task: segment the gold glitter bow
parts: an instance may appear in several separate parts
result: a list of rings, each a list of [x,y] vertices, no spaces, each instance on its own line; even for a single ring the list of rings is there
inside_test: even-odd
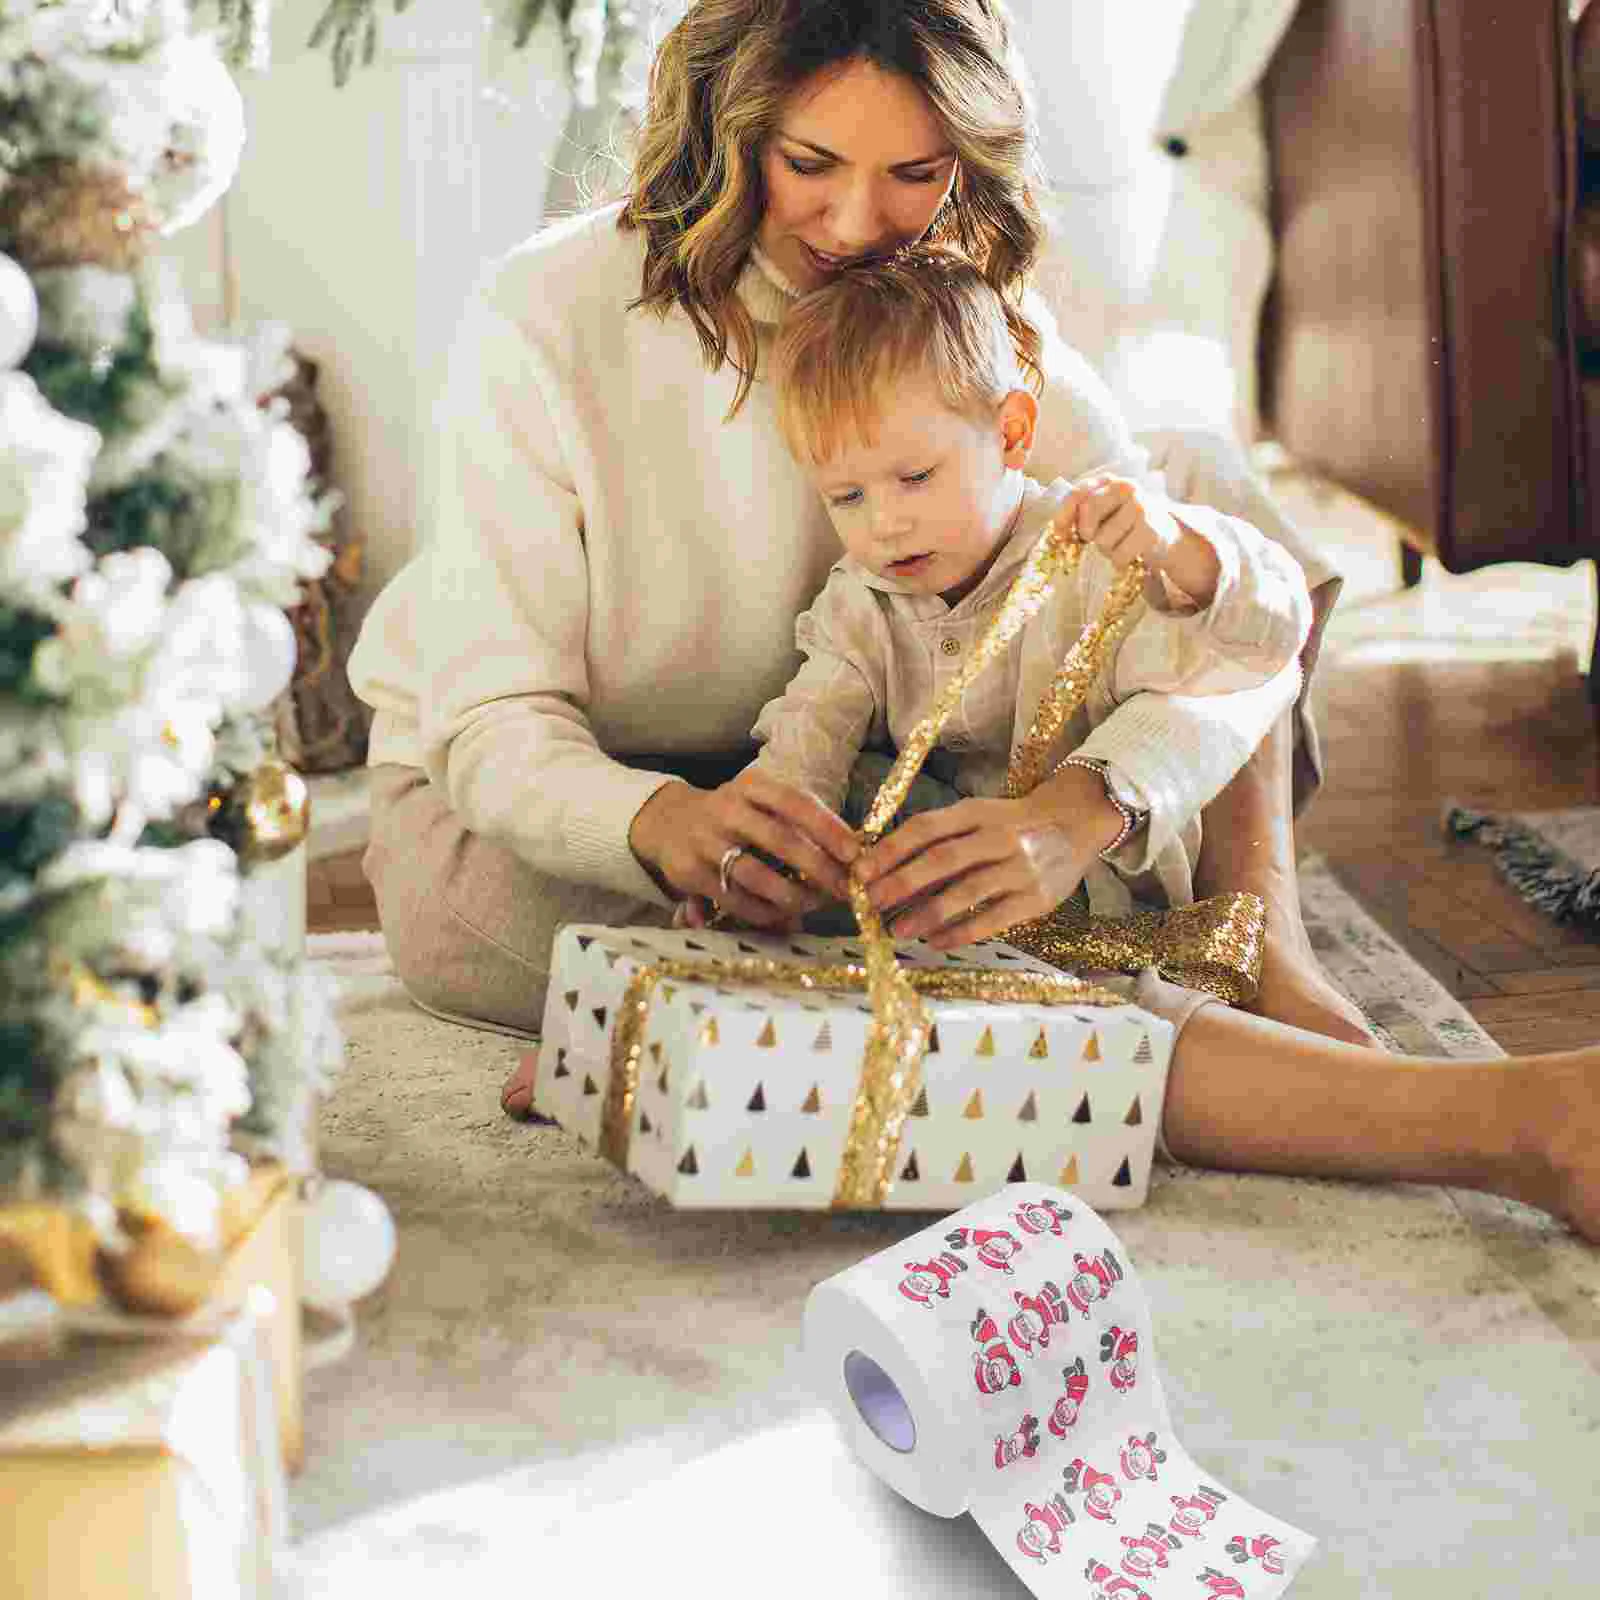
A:
[[[779,989],[867,991],[873,1016],[832,1201],[834,1209],[880,1208],[890,1189],[903,1125],[919,1091],[930,1024],[921,996],[1038,1004],[1120,1005],[1123,997],[1070,976],[903,968],[863,886],[852,872],[848,895],[865,951],[865,965],[823,967],[757,958],[735,962],[659,960],[637,970],[626,989],[612,1041],[610,1074],[602,1117],[600,1152],[625,1169],[651,996],[662,979],[754,984]],[[1078,965],[1129,972],[1155,964],[1176,980],[1208,989],[1231,1001],[1253,995],[1261,954],[1263,907],[1255,895],[1230,895],[1165,914],[1146,911],[1126,920],[1090,919],[1069,902],[1045,919],[1008,931],[1007,940],[1057,966]],[[993,621],[928,714],[912,730],[867,813],[859,835],[869,842],[881,836],[903,804],[914,780],[967,689],[1045,603],[1055,584],[1075,571],[1085,548],[1050,523],[1034,548]],[[1116,578],[1099,612],[1066,655],[1012,760],[1007,797],[1025,796],[1043,779],[1048,752],[1132,621],[1146,571],[1135,561]]]

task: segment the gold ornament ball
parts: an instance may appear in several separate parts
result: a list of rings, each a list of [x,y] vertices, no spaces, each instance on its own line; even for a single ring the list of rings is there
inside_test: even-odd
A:
[[[285,763],[273,760],[264,763],[240,781],[221,808],[222,833],[246,866],[270,863],[290,853],[304,841],[309,828],[309,789],[301,775]]]
[[[101,1277],[119,1303],[131,1312],[165,1316],[183,1316],[200,1308],[212,1295],[224,1266],[221,1253],[204,1250],[167,1225],[155,1220],[140,1219],[124,1225],[132,1243],[123,1253],[103,1252],[101,1259]]]
[[[79,1306],[92,1305],[100,1296],[95,1270],[96,1240],[87,1219],[60,1205],[45,1203],[0,1204],[0,1301],[22,1281],[43,1289],[64,1305]]]

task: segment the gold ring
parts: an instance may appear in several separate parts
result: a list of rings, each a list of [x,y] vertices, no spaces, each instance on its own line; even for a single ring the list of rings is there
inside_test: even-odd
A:
[[[722,895],[726,896],[733,886],[731,880],[731,871],[738,858],[746,852],[746,847],[741,844],[734,844],[723,853],[719,862],[719,884]]]

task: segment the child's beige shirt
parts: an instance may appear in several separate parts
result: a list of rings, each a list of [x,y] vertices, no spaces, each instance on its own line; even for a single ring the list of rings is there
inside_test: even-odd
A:
[[[1178,762],[1206,775],[1205,790],[1220,791],[1248,755],[1247,738],[1240,738],[1232,765],[1218,763],[1214,741],[1192,751],[1175,750],[1172,719],[1145,715],[1157,696],[1223,696],[1214,711],[1235,712],[1241,733],[1262,727],[1262,697],[1286,708],[1299,692],[1298,655],[1310,627],[1311,607],[1305,578],[1294,558],[1247,523],[1206,507],[1173,504],[1173,511],[1215,549],[1221,569],[1213,601],[1201,610],[1149,590],[1120,646],[1049,754],[1051,766],[1073,751],[1106,760],[1121,784],[1135,789],[1150,809],[1149,824],[1118,852],[1116,873],[1097,863],[1086,881],[1095,914],[1126,915],[1134,897],[1190,904],[1200,839],[1199,811],[1212,795],[1191,789],[1180,808],[1162,775]],[[1047,487],[1027,479],[1015,530],[978,586],[955,605],[873,574],[848,555],[835,565],[814,605],[797,619],[796,640],[805,660],[782,695],[765,705],[755,726],[760,767],[838,810],[856,754],[866,745],[902,747],[993,620],[1014,578],[1072,486],[1059,478]],[[946,727],[930,767],[965,796],[1001,796],[1009,763],[1064,655],[1099,609],[1116,573],[1109,559],[1093,548],[968,691]]]

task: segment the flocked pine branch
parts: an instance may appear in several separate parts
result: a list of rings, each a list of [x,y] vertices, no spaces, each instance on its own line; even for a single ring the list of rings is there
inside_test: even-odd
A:
[[[222,56],[232,68],[265,71],[270,63],[270,40],[271,0],[190,0],[191,13],[198,19],[212,13],[217,20]]]
[[[314,28],[308,46],[316,50],[330,44],[335,83],[343,87],[357,61],[366,66],[374,62],[379,40],[379,15],[382,0],[330,0]],[[569,24],[578,0],[501,0],[504,15],[508,18],[514,48],[525,46],[550,5],[564,28]],[[414,0],[391,0],[396,15],[409,9]]]

